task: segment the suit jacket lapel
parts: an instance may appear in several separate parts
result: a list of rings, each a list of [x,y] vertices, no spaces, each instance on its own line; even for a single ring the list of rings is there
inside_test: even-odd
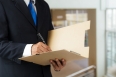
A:
[[[36,0],[36,4],[37,14],[38,23],[37,28],[38,33],[41,28],[44,20],[43,21],[44,17],[44,8],[41,6],[43,6],[43,2],[41,0],[41,2],[38,0]]]
[[[17,2],[14,2],[14,3],[17,8],[25,17],[30,23],[31,25],[32,23],[32,25],[36,30],[35,24],[34,26],[34,22],[32,18],[31,14],[28,9],[27,5],[25,4],[24,0],[15,0]],[[13,0],[11,0],[13,1],[15,1]]]

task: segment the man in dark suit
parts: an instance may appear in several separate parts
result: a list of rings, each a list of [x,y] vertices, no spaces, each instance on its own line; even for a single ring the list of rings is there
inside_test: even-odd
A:
[[[43,66],[31,63],[30,62],[20,61],[18,58],[25,56],[28,56],[37,54],[41,54],[46,52],[50,52],[51,50],[47,45],[41,42],[41,38],[40,40],[37,35],[39,32],[47,43],[48,31],[53,29],[53,27],[51,23],[50,10],[48,4],[43,0],[21,0],[0,0],[0,77],[52,77],[50,70],[50,66]],[[62,69],[65,66],[66,62],[64,59],[60,60],[58,59],[54,59],[56,60],[50,60],[51,64],[54,68],[54,70],[58,71]]]

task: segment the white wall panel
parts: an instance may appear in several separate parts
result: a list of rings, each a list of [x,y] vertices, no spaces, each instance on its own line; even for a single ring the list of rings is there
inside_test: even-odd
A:
[[[50,8],[95,8],[99,7],[99,0],[46,0],[50,6]]]

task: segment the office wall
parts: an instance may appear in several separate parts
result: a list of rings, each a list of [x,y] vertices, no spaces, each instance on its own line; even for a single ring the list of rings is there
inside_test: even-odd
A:
[[[98,7],[99,1],[100,0],[46,0],[50,6],[50,8],[69,8],[67,9],[72,8],[94,8]]]
[[[116,8],[116,0],[107,0],[106,4],[107,6],[105,7],[110,8]]]

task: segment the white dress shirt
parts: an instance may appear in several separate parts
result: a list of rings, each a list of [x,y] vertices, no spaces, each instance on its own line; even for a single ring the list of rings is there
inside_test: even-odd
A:
[[[25,4],[26,2],[27,7],[28,7],[30,0],[24,0]],[[31,0],[34,2],[33,5],[36,12],[36,8],[35,5],[36,1],[34,0]]]
[[[31,56],[31,48],[33,44],[27,44],[25,47],[23,54],[23,57],[30,56]],[[26,2],[27,7],[28,7],[30,0],[24,0],[25,4]],[[37,13],[35,5],[35,0],[32,1],[34,1],[33,5],[36,12]]]

